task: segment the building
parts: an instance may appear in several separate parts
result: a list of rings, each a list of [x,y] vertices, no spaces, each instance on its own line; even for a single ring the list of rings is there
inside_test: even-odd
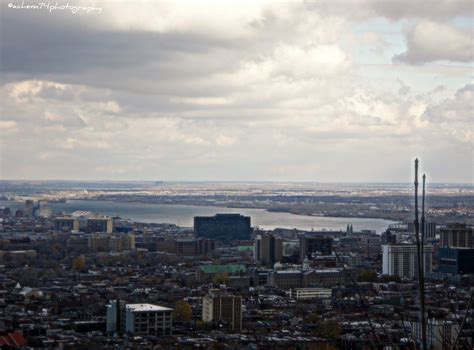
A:
[[[397,234],[389,229],[386,230],[386,231],[381,234],[381,244],[383,245],[392,244],[396,244],[397,242]]]
[[[107,333],[111,334],[116,333],[121,334],[125,333],[133,335],[149,335],[162,336],[172,334],[172,313],[173,309],[161,306],[150,304],[126,304],[122,301],[114,300],[107,305],[106,326]]]
[[[294,298],[297,300],[320,299],[330,299],[332,296],[332,289],[330,288],[297,288],[295,289],[291,289],[290,292],[290,298]]]
[[[25,202],[25,206],[23,210],[23,215],[26,217],[32,217],[34,216],[35,206],[36,208],[34,201],[32,200],[26,200]]]
[[[446,344],[453,344],[458,335],[459,330],[459,326],[455,323],[447,320],[443,320],[429,319],[426,326],[427,345],[429,349],[438,350],[442,350],[447,349]],[[421,327],[421,323],[417,321],[411,323],[411,327],[410,325],[406,325],[407,328],[411,328],[414,339],[420,344],[422,340]]]
[[[132,234],[111,234],[113,235],[105,234],[94,234],[87,237],[88,243],[88,249],[95,251],[103,252],[110,251],[120,251],[135,250],[135,236]]]
[[[474,237],[473,239],[474,232],[473,228],[469,227],[465,224],[461,223],[453,223],[446,226],[447,227],[440,228],[440,241],[442,247],[467,248],[474,248]]]
[[[474,249],[468,248],[455,248],[443,247],[439,249],[439,272],[444,273],[460,275],[469,274],[474,274]]]
[[[435,240],[436,238],[436,231],[437,227],[435,222],[433,222],[425,221],[424,226],[424,231],[420,222],[420,233],[423,233],[424,235],[425,240],[430,241]],[[410,222],[406,224],[407,230],[409,233],[415,233],[415,227],[413,222]]]
[[[267,266],[271,266],[277,262],[281,261],[283,254],[283,239],[276,237],[272,234],[266,233],[257,235],[255,242],[254,255],[256,262],[262,265]]]
[[[111,217],[102,216],[95,216],[97,217],[92,217],[87,219],[87,224],[86,228],[87,232],[92,233],[100,232],[111,233],[113,232],[113,222]]]
[[[207,323],[211,323],[215,326],[222,325],[233,331],[242,331],[242,297],[231,295],[223,292],[211,290],[208,295],[203,298],[202,307],[202,320]]]
[[[276,287],[280,289],[287,290],[299,288],[303,288],[303,271],[299,270],[276,270],[269,273],[268,282],[269,285]]]
[[[196,237],[205,237],[221,241],[228,242],[234,240],[249,240],[252,232],[250,217],[243,216],[239,214],[217,214],[212,217],[194,217],[194,232]]]
[[[412,279],[418,276],[417,247],[415,244],[396,244],[392,245],[386,245],[382,246],[383,252],[383,275],[393,275],[398,276],[401,278]],[[432,265],[433,247],[425,244],[424,249],[424,273],[432,272]]]
[[[300,259],[302,262],[305,258],[312,259],[316,255],[328,255],[332,254],[332,245],[333,239],[330,237],[322,236],[318,235],[316,236],[308,234],[304,234],[299,237],[300,241]]]
[[[196,255],[197,245],[196,246],[196,241],[193,239],[176,239],[175,242],[174,253],[181,256],[192,256]]]
[[[242,264],[229,264],[225,265],[204,265],[200,266],[197,270],[196,277],[197,281],[200,283],[212,282],[216,275],[223,275],[227,276],[236,275],[242,275],[246,273],[246,266]]]
[[[49,206],[47,201],[39,201],[37,206],[34,208],[33,215],[36,217],[51,218],[52,214],[52,208],[50,207]]]
[[[174,253],[181,256],[196,256],[207,255],[211,253],[215,250],[215,240],[209,239],[203,237],[198,239],[181,239],[175,240]]]
[[[56,232],[64,232],[79,231],[80,227],[80,223],[78,219],[72,217],[66,216],[62,217],[60,217],[54,218],[53,223],[53,230]]]
[[[352,279],[357,279],[358,275],[357,270],[353,269],[331,268],[330,269],[302,270],[294,269],[296,270],[282,270],[270,271],[268,279],[268,284],[277,288],[285,290],[295,289],[299,288],[328,287],[351,282]]]

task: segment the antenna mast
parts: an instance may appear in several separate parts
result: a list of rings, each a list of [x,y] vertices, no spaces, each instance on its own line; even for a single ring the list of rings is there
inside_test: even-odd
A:
[[[425,220],[425,190],[426,176],[427,175],[423,174],[422,179],[422,203],[421,226],[421,231],[420,264],[420,273],[421,271],[420,280],[420,284],[421,288],[420,293],[421,315],[422,333],[422,337],[423,349],[426,350],[427,348],[426,322],[425,303],[425,257],[424,250],[426,225]]]
[[[415,197],[415,218],[414,223],[416,243],[417,250],[418,274],[419,289],[420,311],[420,322],[422,338],[421,350],[426,350],[426,328],[424,308],[424,290],[423,267],[423,260],[421,243],[420,236],[419,218],[418,207],[418,159],[415,159],[415,179],[414,183]],[[423,209],[424,207],[424,198],[423,200]]]

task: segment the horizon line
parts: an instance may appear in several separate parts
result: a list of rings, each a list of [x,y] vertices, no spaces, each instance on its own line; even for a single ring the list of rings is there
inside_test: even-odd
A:
[[[411,181],[402,182],[400,181],[324,181],[302,180],[107,180],[103,179],[101,180],[97,179],[91,180],[69,179],[0,179],[0,182],[75,182],[92,183],[96,182],[103,183],[174,183],[303,183],[326,184],[412,184]],[[428,182],[434,184],[465,185],[473,186],[473,183],[465,182]]]

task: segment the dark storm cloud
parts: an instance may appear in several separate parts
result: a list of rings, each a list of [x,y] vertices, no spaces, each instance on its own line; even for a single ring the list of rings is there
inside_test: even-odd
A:
[[[180,60],[188,55],[197,55],[211,51],[217,48],[225,48],[229,43],[187,33],[163,33],[139,31],[112,31],[88,24],[84,19],[78,20],[73,16],[55,16],[48,14],[33,15],[18,11],[3,10],[1,27],[2,55],[2,63],[0,67],[3,73],[21,73],[26,77],[35,77],[56,75],[66,77],[75,75],[77,79],[84,73],[104,70],[109,73],[122,69],[138,73],[143,67],[151,64],[157,75],[152,75],[153,79],[170,79],[200,75],[224,68],[225,64],[215,64],[211,67],[197,63],[194,67],[191,61],[189,66],[172,66],[176,59]],[[88,21],[100,21],[100,17],[96,17]],[[111,81],[117,77],[110,76]]]

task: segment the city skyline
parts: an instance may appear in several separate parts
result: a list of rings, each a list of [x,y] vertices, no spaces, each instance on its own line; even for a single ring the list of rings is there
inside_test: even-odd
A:
[[[0,41],[1,60],[0,179],[18,180],[195,181],[243,181],[347,183],[411,183],[411,162],[416,157],[421,158],[429,183],[473,183],[472,120],[474,86],[472,82],[473,41],[472,32],[473,7],[470,1],[429,1],[429,5],[407,1],[346,1],[308,3],[250,2],[170,2],[166,3],[96,2],[92,11],[64,9],[26,9],[21,1],[2,2]],[[90,5],[86,0],[76,4]]]

